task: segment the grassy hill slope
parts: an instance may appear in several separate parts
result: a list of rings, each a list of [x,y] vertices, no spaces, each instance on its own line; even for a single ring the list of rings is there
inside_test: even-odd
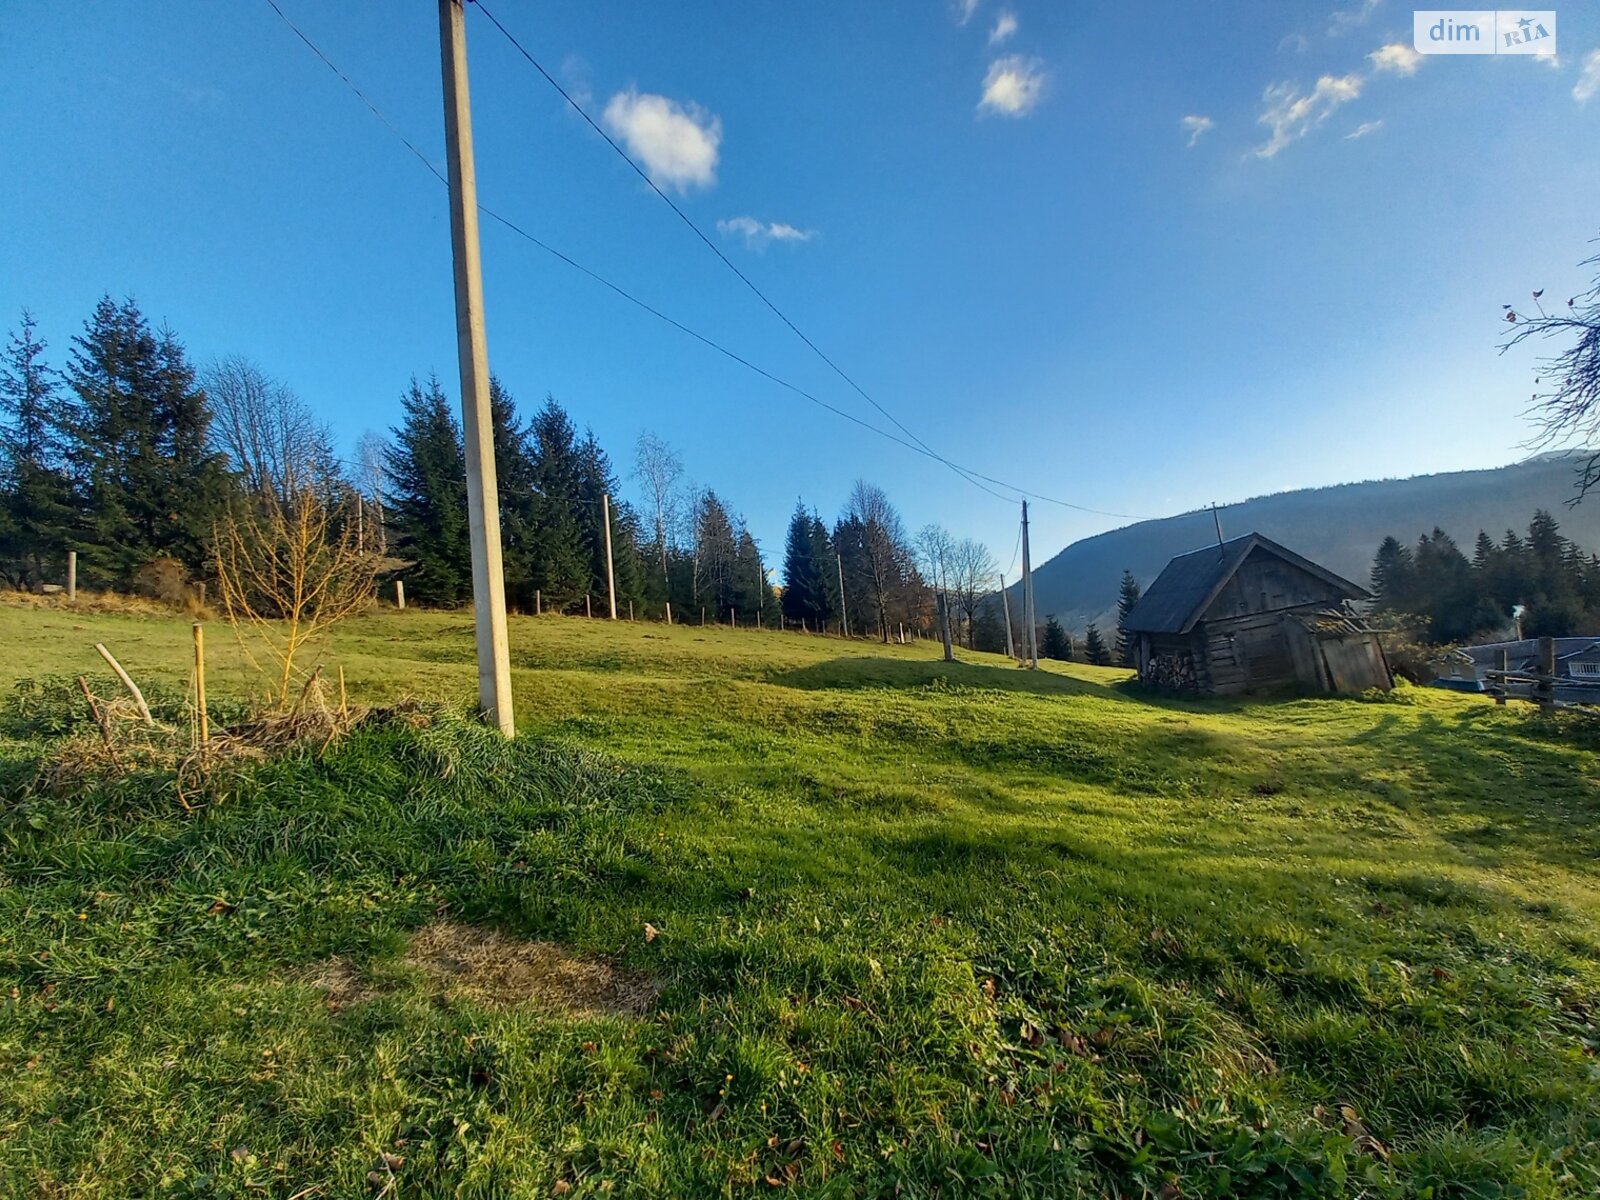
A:
[[[442,709],[371,722],[329,750],[251,766],[191,815],[159,774],[51,795],[30,789],[34,762],[60,744],[70,694],[55,686],[16,693],[0,733],[0,1190],[14,1196],[721,1195],[896,1196],[1589,1195],[1599,1183],[1600,805],[1595,741],[1583,728],[1449,694],[1402,692],[1398,701],[1158,702],[1126,688],[1124,672],[1058,663],[1035,675],[988,657],[946,667],[932,645],[891,648],[796,635],[542,619],[512,620],[520,739],[510,746]],[[543,942],[648,979],[660,995],[645,1016],[558,1012],[443,987],[407,950],[409,935],[444,918]],[[141,682],[187,679],[187,622],[0,607],[5,678],[98,671],[91,643],[105,640]],[[472,637],[464,616],[393,612],[349,625],[334,648],[358,700],[470,696]],[[252,679],[213,628],[211,692],[242,695]],[[330,977],[357,979],[331,1005]]]
[[[1385,536],[1393,535],[1410,544],[1437,525],[1453,536],[1469,556],[1478,531],[1484,528],[1498,541],[1508,527],[1523,535],[1536,508],[1555,512],[1567,535],[1586,547],[1600,547],[1600,502],[1567,509],[1574,494],[1575,461],[1555,453],[1497,469],[1455,472],[1299,490],[1258,497],[1230,505],[1221,512],[1226,536],[1260,532],[1365,586],[1376,549]],[[1147,588],[1171,557],[1209,544],[1216,538],[1210,510],[1141,522],[1075,542],[1035,568],[1036,612],[1056,615],[1071,628],[1093,620],[1112,625],[1121,573],[1127,568]],[[1020,591],[1012,589],[1013,612],[1019,611]]]

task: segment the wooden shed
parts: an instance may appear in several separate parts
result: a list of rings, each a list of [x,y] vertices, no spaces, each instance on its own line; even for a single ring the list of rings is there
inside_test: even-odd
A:
[[[1392,677],[1377,634],[1349,607],[1351,601],[1370,599],[1368,591],[1257,533],[1251,534],[1173,558],[1129,614],[1124,626],[1133,636],[1139,674],[1144,684],[1173,691],[1223,695],[1299,685],[1330,694],[1392,688]]]

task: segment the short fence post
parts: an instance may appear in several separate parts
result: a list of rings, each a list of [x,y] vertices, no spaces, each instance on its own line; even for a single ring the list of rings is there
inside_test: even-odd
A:
[[[629,599],[628,606],[628,612],[629,614],[628,618],[630,623],[634,621],[634,608],[633,601]]]
[[[591,597],[587,592],[585,598],[585,613],[587,618],[592,618]]]
[[[1502,705],[1506,703],[1509,682],[1506,677],[1509,667],[1508,651],[1501,649],[1496,652],[1496,669],[1500,672],[1498,686],[1494,690],[1494,697],[1496,705]]]
[[[69,550],[67,556],[67,598],[69,602],[75,602],[76,592],[77,562],[77,551]]]
[[[536,589],[535,598],[535,608],[536,616],[542,615],[542,593],[541,589]]]
[[[403,580],[396,579],[396,599],[397,609],[402,611],[406,608],[404,585]]]
[[[202,624],[198,621],[193,623],[194,660],[195,666],[196,698],[199,732],[199,743],[203,747],[209,743],[209,728],[205,681],[205,665],[203,631]]]

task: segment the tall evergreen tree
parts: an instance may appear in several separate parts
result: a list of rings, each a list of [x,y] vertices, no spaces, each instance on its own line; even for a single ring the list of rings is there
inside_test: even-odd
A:
[[[531,613],[535,606],[533,557],[537,499],[529,433],[517,410],[514,399],[496,376],[490,376],[490,408],[499,501],[503,569],[507,604],[513,609]]]
[[[533,585],[541,590],[545,603],[554,607],[581,606],[584,593],[594,591],[593,537],[579,521],[578,510],[584,498],[579,491],[584,468],[580,461],[577,434],[565,410],[550,396],[533,419],[531,429],[534,451],[534,484],[537,496],[534,512],[532,545]],[[592,519],[592,530],[599,530],[598,511]]]
[[[56,374],[45,361],[46,344],[38,337],[33,316],[24,309],[19,330],[12,334],[0,367],[0,575],[15,587],[28,587],[60,572],[75,518],[70,483],[64,469],[64,442],[59,423],[60,413]]]
[[[1376,554],[1371,574],[1371,589],[1379,608],[1396,612],[1411,612],[1417,600],[1415,569],[1410,549],[1392,535],[1383,540]]]
[[[228,484],[221,457],[209,445],[210,412],[180,343],[169,329],[154,333],[132,300],[118,304],[104,296],[75,342],[67,377],[74,395],[69,452],[87,515],[80,536],[90,573],[126,584],[141,564],[157,556],[174,557],[191,570],[201,569],[212,525],[227,500]]]
[[[1062,661],[1071,660],[1071,645],[1070,638],[1053,613],[1047,616],[1039,652],[1045,658]]]
[[[1091,621],[1086,630],[1084,646],[1086,660],[1095,665],[1106,666],[1111,664],[1111,655],[1096,624]]]
[[[782,600],[783,615],[787,621],[797,625],[804,621],[810,629],[817,629],[824,623],[828,609],[826,589],[817,555],[819,547],[815,534],[816,523],[802,502],[798,502],[787,529],[783,570],[784,588]]]
[[[425,390],[414,377],[402,399],[403,419],[387,455],[392,492],[389,508],[394,553],[409,563],[401,572],[409,594],[420,602],[442,605],[457,604],[471,596],[471,552],[466,499],[466,469],[460,430],[437,376],[430,376]]]
[[[812,551],[812,558],[820,578],[821,587],[817,597],[818,607],[816,618],[819,629],[840,624],[844,608],[844,599],[840,590],[840,566],[838,552],[825,523],[813,512],[810,523]]]
[[[1120,665],[1129,666],[1133,665],[1135,660],[1134,643],[1134,636],[1126,627],[1127,618],[1141,597],[1140,586],[1131,572],[1125,569],[1121,580],[1118,599],[1117,660]]]

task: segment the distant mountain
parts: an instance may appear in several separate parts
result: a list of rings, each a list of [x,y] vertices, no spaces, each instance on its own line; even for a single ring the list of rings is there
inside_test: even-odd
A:
[[[1246,500],[1220,510],[1225,537],[1259,532],[1365,587],[1378,544],[1390,534],[1410,544],[1436,526],[1453,536],[1468,556],[1480,528],[1498,540],[1512,527],[1522,536],[1536,508],[1551,510],[1567,536],[1589,550],[1600,546],[1600,495],[1572,509],[1565,506],[1574,494],[1576,462],[1571,452],[1545,454],[1505,467],[1355,483],[1285,492]],[[1036,610],[1041,620],[1052,612],[1069,628],[1080,629],[1090,620],[1112,625],[1122,570],[1131,570],[1143,588],[1149,585],[1171,557],[1215,541],[1212,513],[1207,509],[1162,519],[1146,521],[1077,541],[1035,569]],[[1010,590],[1014,613],[1018,612],[1019,591],[1015,584]]]

